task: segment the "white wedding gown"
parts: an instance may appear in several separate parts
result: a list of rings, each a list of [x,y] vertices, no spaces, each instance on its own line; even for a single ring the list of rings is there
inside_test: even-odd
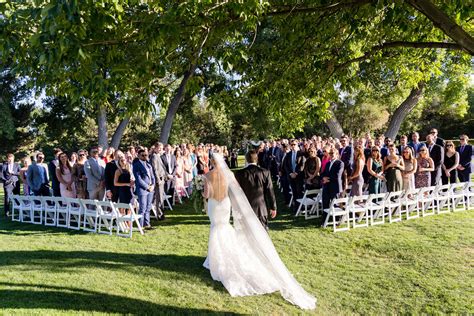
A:
[[[224,183],[209,183],[208,215],[211,222],[209,239],[208,254],[203,266],[209,269],[213,279],[222,283],[231,296],[244,296],[271,293],[279,290],[284,298],[303,309],[314,309],[316,305],[316,299],[305,291],[286,268],[278,255],[267,233],[258,220],[238,183],[219,155],[214,154],[218,167],[216,172],[223,172],[223,176],[213,178],[224,179]],[[216,188],[220,188],[220,200],[214,199]],[[231,209],[232,211],[234,225],[230,224]]]

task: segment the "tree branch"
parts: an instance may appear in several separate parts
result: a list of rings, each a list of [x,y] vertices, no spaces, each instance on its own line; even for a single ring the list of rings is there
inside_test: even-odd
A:
[[[352,8],[358,6],[364,5],[373,2],[370,0],[355,0],[357,1],[343,2],[339,2],[332,4],[324,6],[312,7],[302,7],[300,8],[292,7],[288,9],[284,9],[280,10],[272,11],[265,13],[264,16],[276,16],[294,14],[302,14],[328,11],[333,10],[337,10],[347,8]]]

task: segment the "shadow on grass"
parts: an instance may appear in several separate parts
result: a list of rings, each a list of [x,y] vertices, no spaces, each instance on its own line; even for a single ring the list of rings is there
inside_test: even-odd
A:
[[[238,314],[227,312],[219,312],[203,309],[183,308],[159,304],[134,298],[125,297],[112,294],[98,292],[77,288],[64,287],[21,283],[12,283],[0,282],[0,286],[8,288],[0,289],[0,309],[54,309],[62,311],[95,312],[129,314],[209,314],[221,315],[222,314],[236,315]]]

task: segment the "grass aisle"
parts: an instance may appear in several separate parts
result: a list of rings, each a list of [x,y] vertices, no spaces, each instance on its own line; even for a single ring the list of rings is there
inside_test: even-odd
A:
[[[6,222],[2,215],[0,223],[0,314],[122,313],[143,314],[209,313],[270,314],[295,314],[303,312],[288,303],[278,294],[239,298],[231,298],[220,283],[212,281],[209,272],[201,266],[206,256],[209,226],[209,222],[206,216],[196,214],[189,206],[183,205],[168,213],[167,221],[157,224],[159,228],[143,236],[136,234],[132,240],[27,224]],[[304,288],[317,297],[318,306],[314,314],[327,315],[341,314],[444,313],[471,314],[474,310],[474,211],[464,211],[345,232],[336,234],[318,227],[319,221],[306,221],[282,212],[270,226],[270,235],[283,260]]]

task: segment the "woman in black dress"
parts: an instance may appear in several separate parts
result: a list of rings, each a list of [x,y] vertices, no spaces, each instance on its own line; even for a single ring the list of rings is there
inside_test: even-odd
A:
[[[124,203],[129,204],[132,198],[132,188],[135,182],[134,179],[130,164],[127,161],[123,153],[118,153],[119,160],[118,167],[115,173],[114,181],[114,185],[118,188],[119,199],[120,203]]]
[[[307,190],[317,189],[321,188],[320,179],[320,173],[321,161],[317,155],[317,151],[315,147],[310,147],[308,150],[308,159],[306,159],[304,166],[304,170],[305,186]]]
[[[455,150],[454,143],[450,141],[446,142],[444,162],[442,168],[442,184],[456,183],[457,175],[457,168],[459,164],[459,153]]]

